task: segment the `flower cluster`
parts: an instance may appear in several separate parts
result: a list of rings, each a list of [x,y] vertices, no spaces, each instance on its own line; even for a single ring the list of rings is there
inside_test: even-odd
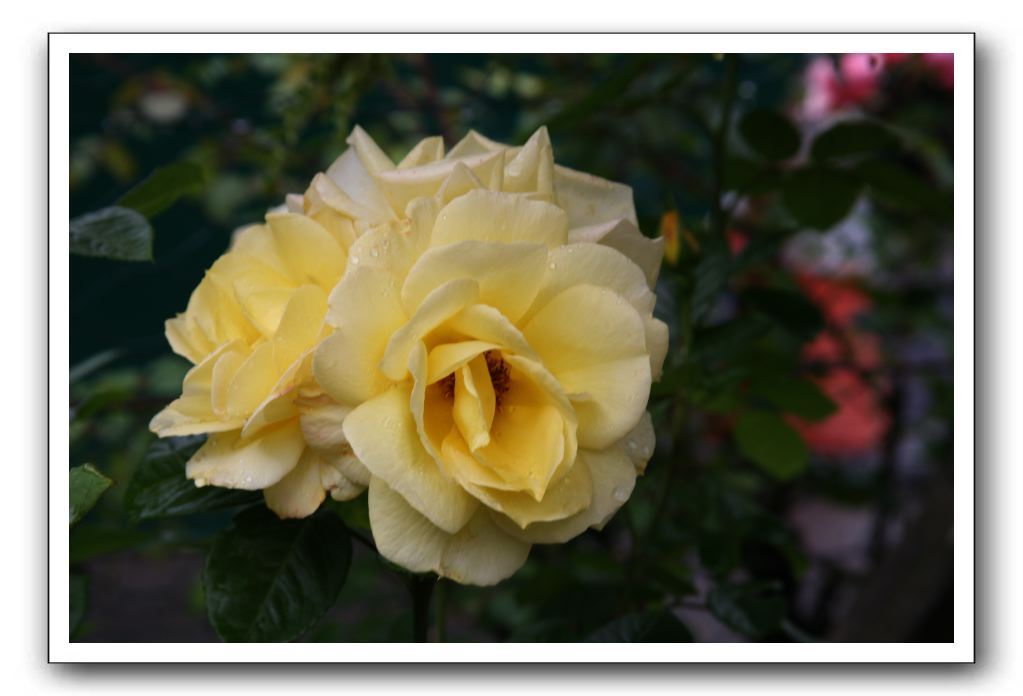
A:
[[[265,224],[243,229],[193,293],[186,312],[166,323],[172,349],[195,364],[184,380],[183,395],[154,418],[150,427],[161,436],[209,433],[207,441],[188,464],[187,475],[198,484],[264,491],[267,505],[283,518],[313,513],[328,493],[342,501],[368,490],[372,534],[382,556],[412,571],[432,571],[463,583],[495,584],[522,566],[533,543],[563,543],[591,527],[600,528],[623,505],[654,449],[654,433],[646,407],[652,381],[658,378],[667,348],[667,326],[652,316],[663,243],[640,234],[629,187],[555,165],[547,129],[540,129],[520,148],[507,147],[472,132],[445,154],[441,138],[426,138],[396,164],[358,127],[349,138],[349,149],[300,196],[288,196],[287,212],[268,213]]]

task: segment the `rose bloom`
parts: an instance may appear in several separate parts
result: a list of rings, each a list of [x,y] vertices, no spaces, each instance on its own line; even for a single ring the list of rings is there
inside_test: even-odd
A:
[[[606,194],[617,186],[581,175],[562,194],[557,185],[545,196],[490,191],[461,167],[450,173],[468,188],[443,188],[437,195],[412,200],[407,219],[368,230],[352,245],[347,273],[332,295],[327,319],[335,330],[316,350],[312,369],[319,385],[338,404],[336,438],[353,452],[368,474],[370,523],[381,555],[414,572],[432,571],[460,582],[487,585],[508,577],[525,562],[531,543],[561,543],[592,527],[601,527],[630,496],[636,477],[654,450],[654,435],[646,409],[651,381],[658,377],[667,347],[667,326],[651,316],[655,300],[648,274],[624,252],[589,241],[594,225],[618,227],[635,236],[634,248],[644,248],[630,203]]]
[[[197,365],[186,376],[182,396],[154,419],[150,427],[161,436],[211,433],[206,443],[187,465],[187,476],[202,484],[264,491],[268,506],[284,518],[313,513],[327,493],[347,500],[369,486],[372,530],[382,555],[414,571],[432,570],[461,582],[489,585],[511,574],[524,562],[531,543],[557,543],[604,523],[630,496],[634,481],[653,451],[653,432],[645,408],[652,379],[658,376],[667,347],[667,327],[651,315],[663,243],[639,234],[630,188],[555,165],[547,131],[541,128],[522,148],[511,148],[471,133],[445,155],[441,138],[426,138],[396,165],[357,127],[344,154],[300,196],[288,196],[287,213],[267,215],[267,224],[243,231],[194,292],[186,312],[167,323],[171,347]]]

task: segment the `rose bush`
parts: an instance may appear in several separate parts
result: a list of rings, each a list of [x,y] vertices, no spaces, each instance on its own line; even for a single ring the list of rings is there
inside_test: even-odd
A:
[[[658,377],[667,347],[667,327],[651,315],[662,244],[639,233],[630,188],[555,165],[547,132],[541,128],[522,148],[509,148],[472,132],[445,155],[440,138],[426,138],[396,165],[357,127],[344,154],[300,196],[288,196],[287,212],[269,214],[265,225],[245,229],[197,287],[186,312],[166,324],[171,347],[196,364],[186,377],[182,396],[156,417],[150,427],[161,436],[210,433],[208,441],[188,463],[187,474],[198,484],[264,490],[268,506],[283,517],[302,517],[315,511],[328,491],[343,501],[369,487],[372,532],[382,555],[413,571],[431,570],[464,583],[491,584],[508,576],[524,562],[531,543],[558,543],[605,523],[626,500],[653,450],[653,430],[645,410],[651,382]]]

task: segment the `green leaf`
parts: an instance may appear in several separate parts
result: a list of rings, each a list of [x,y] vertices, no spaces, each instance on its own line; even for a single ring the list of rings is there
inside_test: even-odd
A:
[[[926,178],[902,165],[882,160],[870,160],[860,163],[854,170],[856,175],[867,184],[872,195],[892,205],[912,211],[940,215],[950,215],[953,209],[951,193],[928,183]]]
[[[85,619],[88,599],[89,579],[86,575],[78,573],[71,573],[69,579],[69,636],[73,638],[78,633]]]
[[[774,168],[766,164],[739,157],[726,157],[723,168],[723,186],[725,190],[754,194],[766,193],[776,188],[780,181],[780,173]]]
[[[136,547],[151,540],[153,536],[152,532],[131,528],[106,524],[90,524],[78,525],[71,529],[70,538],[69,563],[74,564],[84,562],[109,554]]]
[[[826,231],[842,220],[848,215],[860,192],[860,185],[857,179],[843,172],[819,166],[813,166],[793,172],[787,177],[782,189],[782,199],[786,208],[798,222],[808,227]]]
[[[692,321],[697,321],[712,309],[717,299],[727,282],[731,268],[731,258],[727,251],[714,249],[707,252],[700,260],[694,270],[694,284],[691,302],[692,314]]]
[[[739,131],[745,143],[754,151],[766,159],[776,161],[789,159],[798,152],[800,144],[800,134],[790,121],[780,113],[769,110],[755,110],[744,115],[739,124]]]
[[[725,362],[733,359],[742,352],[750,350],[759,339],[771,329],[770,322],[760,316],[748,316],[713,326],[699,329],[694,335],[691,360],[695,362]]]
[[[138,211],[116,206],[102,209],[80,216],[70,221],[70,253],[79,255],[125,261],[152,261],[153,231],[148,221]]]
[[[773,477],[784,480],[789,479],[803,472],[808,465],[808,452],[805,444],[800,435],[785,422],[778,414],[759,411],[749,411],[740,416],[735,429],[735,435],[738,446],[743,455]]]
[[[782,410],[808,420],[815,421],[823,420],[835,412],[836,404],[823,393],[817,385],[808,380],[774,372],[763,372],[755,375],[751,381],[750,388],[751,393],[766,399]]]
[[[150,219],[170,206],[181,197],[201,190],[203,183],[203,169],[192,162],[180,162],[156,169],[150,176],[123,195],[117,203],[121,206],[135,210]]]
[[[276,642],[293,640],[305,632],[333,606],[346,579],[351,557],[351,541],[346,527],[337,515],[325,509],[301,520],[281,520],[264,506],[244,510],[236,516],[233,526],[217,537],[207,557],[204,572],[204,585],[210,621],[217,633],[228,642]]]
[[[749,583],[742,585],[725,585],[714,588],[708,595],[708,608],[718,619],[737,632],[755,639],[764,637],[779,627],[786,615],[786,603],[774,583]]]
[[[824,327],[824,319],[819,309],[804,295],[797,291],[779,288],[752,288],[743,293],[743,298],[747,303],[770,319],[775,324],[801,340],[810,340]]]
[[[205,440],[202,436],[161,439],[152,444],[144,459],[139,465],[127,488],[124,501],[125,509],[131,519],[137,521],[145,519],[185,515],[253,504],[261,501],[262,497],[259,492],[236,490],[211,486],[197,487],[194,482],[186,478],[185,470],[187,462]]]
[[[587,637],[584,642],[692,642],[693,638],[687,627],[668,608],[627,614],[605,625]]]
[[[854,157],[878,152],[889,151],[898,145],[898,139],[891,131],[876,123],[869,121],[846,121],[835,125],[817,136],[814,141],[811,150],[812,158],[819,162]]]
[[[104,491],[112,485],[113,481],[105,476],[89,463],[81,466],[75,467],[70,470],[70,525],[74,525],[92,509]]]

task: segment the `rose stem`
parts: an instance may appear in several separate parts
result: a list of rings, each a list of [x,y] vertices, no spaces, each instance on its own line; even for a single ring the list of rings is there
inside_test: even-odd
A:
[[[448,583],[444,582],[443,578],[438,577],[436,585],[437,602],[436,613],[436,640],[440,643],[446,642],[446,612],[448,589]]]
[[[430,603],[434,582],[433,577],[422,575],[412,575],[409,581],[409,587],[413,602],[413,641],[418,642],[427,642]]]

